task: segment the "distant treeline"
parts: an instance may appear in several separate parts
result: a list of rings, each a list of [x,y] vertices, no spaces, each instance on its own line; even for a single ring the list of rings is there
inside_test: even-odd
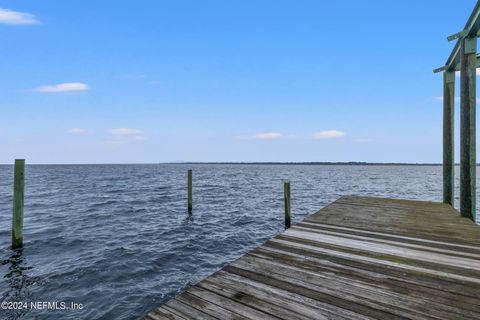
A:
[[[443,164],[437,163],[382,163],[360,162],[181,162],[181,164],[203,164],[216,165],[214,164],[223,165],[332,165],[371,166],[440,166]]]

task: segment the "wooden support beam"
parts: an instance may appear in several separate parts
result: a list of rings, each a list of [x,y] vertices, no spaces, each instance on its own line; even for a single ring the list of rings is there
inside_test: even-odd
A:
[[[455,89],[455,72],[445,72],[444,75],[443,100],[443,202],[453,206],[454,202],[454,126],[454,111]]]
[[[477,60],[476,51],[477,38],[464,38],[461,43],[461,109],[460,120],[461,124],[460,131],[461,140],[460,145],[460,159],[461,165],[460,176],[460,207],[461,215],[476,221],[476,70]]]
[[[12,224],[12,249],[23,248],[23,231],[24,209],[24,183],[25,159],[16,159],[14,167],[13,205]]]

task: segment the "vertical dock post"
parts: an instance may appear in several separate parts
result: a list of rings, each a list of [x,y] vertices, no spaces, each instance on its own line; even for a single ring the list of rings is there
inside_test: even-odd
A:
[[[188,170],[188,175],[187,173],[188,179],[188,212],[191,213],[192,211],[193,206],[192,199],[193,199],[192,194],[192,170]]]
[[[460,133],[461,138],[460,155],[461,166],[460,179],[460,211],[462,216],[467,217],[475,221],[476,219],[476,69],[477,59],[476,55],[477,49],[477,40],[475,36],[472,38],[466,38],[462,39],[460,51],[461,59],[461,69],[461,105],[460,120],[461,124]]]
[[[24,207],[24,183],[25,161],[24,159],[15,159],[14,174],[13,199],[13,206],[12,229],[12,249],[15,249],[23,247],[23,229]]]
[[[285,229],[286,229],[290,228],[291,224],[291,210],[290,191],[290,183],[291,182],[288,181],[284,182],[284,196],[285,216]]]
[[[453,206],[454,202],[454,171],[455,167],[454,158],[454,117],[455,83],[455,71],[446,71],[444,74],[443,103],[443,202]]]

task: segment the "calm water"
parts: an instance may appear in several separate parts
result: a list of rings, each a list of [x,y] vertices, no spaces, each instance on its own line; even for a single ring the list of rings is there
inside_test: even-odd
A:
[[[163,165],[77,165],[27,166],[25,210],[25,248],[21,251],[10,251],[13,166],[0,166],[0,301],[61,302],[83,304],[82,310],[54,310],[0,311],[0,319],[137,319],[187,286],[208,275],[283,230],[283,180],[291,180],[293,221],[301,220],[342,195],[349,194],[441,201],[441,166],[316,166],[294,165]],[[194,216],[189,217],[186,210],[186,171],[191,167],[194,171]]]

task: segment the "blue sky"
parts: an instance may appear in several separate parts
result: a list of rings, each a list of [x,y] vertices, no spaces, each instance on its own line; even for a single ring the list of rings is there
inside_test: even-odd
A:
[[[446,37],[461,30],[476,2],[472,0],[398,1],[372,0],[360,1],[252,0],[160,1],[20,0],[0,1],[0,163],[12,163],[14,158],[26,158],[28,163],[128,163],[182,161],[359,161],[382,162],[441,162],[442,78],[431,71],[443,65],[454,44],[447,42]]]

